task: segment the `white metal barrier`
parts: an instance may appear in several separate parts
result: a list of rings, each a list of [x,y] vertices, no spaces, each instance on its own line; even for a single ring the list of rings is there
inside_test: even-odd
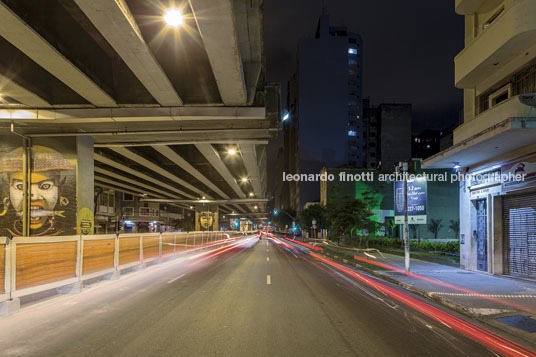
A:
[[[216,231],[212,232],[193,232],[135,233],[79,236],[38,237],[18,237],[12,238],[0,237],[0,302],[60,287],[111,274],[116,274],[120,271],[174,255],[194,247],[202,247],[225,239],[242,237],[245,232],[231,231]]]

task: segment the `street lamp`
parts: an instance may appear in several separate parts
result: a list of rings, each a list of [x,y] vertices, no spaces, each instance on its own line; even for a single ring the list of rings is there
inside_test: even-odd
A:
[[[177,28],[182,25],[183,25],[184,21],[184,17],[179,9],[174,8],[170,8],[168,9],[167,9],[163,16],[164,20],[168,26],[175,28]]]
[[[248,182],[248,178],[246,177],[242,177],[241,180],[242,183],[244,183]]]
[[[226,152],[230,155],[236,155],[237,153],[236,149],[232,148],[230,149]]]
[[[285,121],[289,119],[290,118],[290,114],[287,112],[283,115],[282,120],[283,121]]]

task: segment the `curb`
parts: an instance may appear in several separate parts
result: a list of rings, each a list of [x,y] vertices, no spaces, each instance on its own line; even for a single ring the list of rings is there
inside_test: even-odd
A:
[[[441,297],[432,295],[422,290],[421,290],[390,277],[379,273],[373,270],[367,268],[357,263],[350,262],[346,259],[341,258],[327,253],[320,253],[320,255],[330,259],[338,261],[356,268],[378,278],[391,283],[399,286],[411,292],[421,296],[445,306],[458,312],[468,317],[476,319],[478,316],[471,313],[463,306],[458,304],[453,303]]]
[[[467,310],[467,308],[462,305],[456,304],[441,297],[432,295],[424,291],[399,281],[391,277],[384,275],[360,265],[360,264],[351,262],[346,259],[341,258],[328,253],[316,253],[324,257],[347,265],[351,267],[354,267],[375,277],[384,281],[391,283],[415,294],[437,303],[443,306],[453,310],[467,317],[475,320],[484,325],[488,326],[494,330],[498,330],[507,335],[519,341],[523,341],[531,346],[535,343],[519,335],[512,335],[512,331],[502,328],[483,319],[478,314],[474,314]]]

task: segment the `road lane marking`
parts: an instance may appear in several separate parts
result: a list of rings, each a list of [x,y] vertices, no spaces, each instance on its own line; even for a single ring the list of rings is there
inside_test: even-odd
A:
[[[266,260],[269,261],[269,257],[267,257]]]
[[[271,276],[269,275],[267,275],[267,280],[266,278],[267,282],[267,285],[271,285]]]
[[[265,250],[268,252],[269,252],[269,249]]]
[[[168,284],[170,284],[183,277],[185,274],[182,274],[174,278],[169,281],[168,280]]]
[[[267,240],[266,242],[266,246],[270,245],[269,244]]]

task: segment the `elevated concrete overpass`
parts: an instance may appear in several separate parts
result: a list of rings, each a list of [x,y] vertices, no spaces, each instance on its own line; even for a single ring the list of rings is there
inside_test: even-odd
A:
[[[259,223],[266,213],[266,143],[276,135],[279,122],[279,87],[265,83],[262,0],[195,0],[176,2],[175,6],[183,15],[183,24],[175,29],[162,19],[167,9],[159,2],[139,0],[1,0],[0,6],[0,135],[4,138],[0,153],[6,157],[15,157],[12,167],[4,161],[2,199],[7,198],[2,206],[17,213],[24,235],[31,235],[32,210],[36,204],[32,203],[32,175],[43,162],[37,151],[49,148],[75,164],[77,170],[63,171],[76,176],[75,194],[66,198],[73,210],[65,213],[79,217],[82,208],[93,210],[93,186],[99,186],[135,194],[147,201],[167,202],[189,208],[203,203],[216,204],[222,214],[241,214]],[[17,169],[21,172],[23,202],[18,209],[9,190],[10,178]],[[59,170],[48,162],[42,170]],[[21,147],[19,156],[10,155]],[[58,210],[58,205],[47,210]]]

